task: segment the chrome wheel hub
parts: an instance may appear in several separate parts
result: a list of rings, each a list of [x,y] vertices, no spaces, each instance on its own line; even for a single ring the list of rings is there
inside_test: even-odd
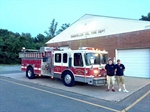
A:
[[[66,76],[65,74],[65,81],[68,85],[71,81],[71,77],[68,73]]]
[[[32,75],[32,73],[29,69],[28,73],[28,77],[31,77]]]

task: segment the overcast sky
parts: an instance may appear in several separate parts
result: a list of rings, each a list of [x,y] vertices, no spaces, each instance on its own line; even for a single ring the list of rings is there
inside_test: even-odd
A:
[[[0,0],[0,28],[3,29],[7,29],[14,32],[22,33],[22,32],[26,33],[30,33],[33,37],[38,35],[39,33],[44,34],[44,31],[49,29],[48,28],[53,18],[58,22],[58,30],[62,24],[65,23],[69,23],[71,24],[77,20],[85,14],[91,14],[105,16],[120,17],[122,18],[137,19],[141,18],[141,14],[147,16],[148,12],[150,12],[150,0]]]

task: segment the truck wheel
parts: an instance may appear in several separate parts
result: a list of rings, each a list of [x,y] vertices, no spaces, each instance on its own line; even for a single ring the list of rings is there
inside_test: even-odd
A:
[[[65,86],[69,86],[70,87],[75,85],[75,81],[72,73],[70,72],[65,72],[63,75],[63,82]]]
[[[28,67],[26,73],[26,77],[28,77],[30,79],[34,79],[35,77],[35,75],[32,67]]]

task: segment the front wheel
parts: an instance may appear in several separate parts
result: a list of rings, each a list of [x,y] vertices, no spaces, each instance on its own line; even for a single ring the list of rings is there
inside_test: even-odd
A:
[[[30,79],[34,79],[35,77],[35,75],[32,67],[28,67],[26,73],[26,77],[28,77]]]
[[[70,72],[65,72],[63,75],[63,82],[65,86],[69,86],[70,87],[75,85],[75,81],[72,73]]]

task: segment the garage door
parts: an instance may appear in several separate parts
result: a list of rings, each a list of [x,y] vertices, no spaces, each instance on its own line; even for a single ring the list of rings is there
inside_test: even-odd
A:
[[[131,49],[129,50],[116,50],[116,58],[121,60],[121,61],[125,66],[126,67],[125,74],[126,76],[141,77],[146,78],[150,78],[150,49]]]

